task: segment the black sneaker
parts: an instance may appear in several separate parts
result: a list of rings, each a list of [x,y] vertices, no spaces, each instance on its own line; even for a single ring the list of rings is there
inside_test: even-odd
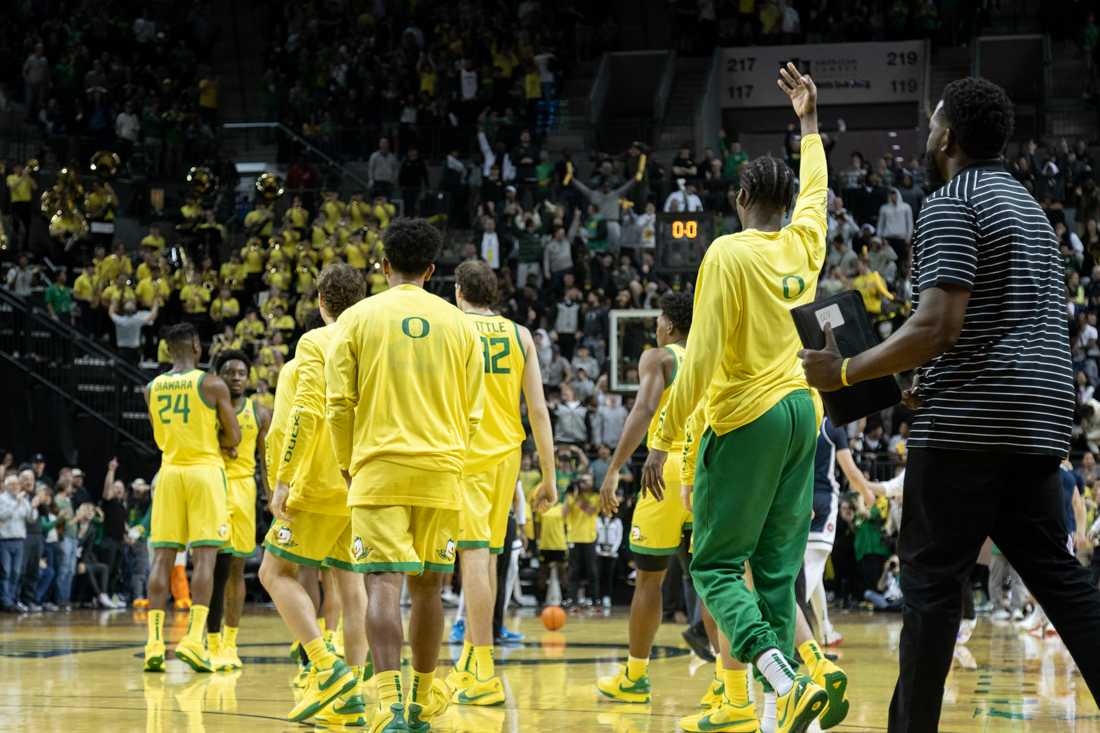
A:
[[[700,630],[695,626],[690,626],[681,633],[682,637],[696,655],[705,661],[711,663],[715,661],[715,656],[711,648],[710,642],[704,630]]]

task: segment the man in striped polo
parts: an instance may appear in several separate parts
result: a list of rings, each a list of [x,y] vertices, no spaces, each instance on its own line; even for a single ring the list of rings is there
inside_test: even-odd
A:
[[[890,710],[890,733],[930,733],[937,730],[944,688],[961,613],[961,590],[988,535],[1002,550],[1059,631],[1095,699],[1100,692],[1100,593],[1067,549],[1059,473],[1060,459],[1068,452],[1075,400],[1065,312],[1064,270],[1054,232],[1036,201],[1004,168],[1001,156],[1015,124],[1012,103],[1000,87],[982,78],[964,78],[948,85],[931,119],[927,148],[929,182],[940,187],[928,198],[917,223],[914,257],[915,314],[893,337],[854,358],[842,358],[827,327],[825,350],[801,352],[809,383],[823,391],[917,368],[917,382],[910,396],[918,406],[911,432],[899,548],[905,605],[899,655],[900,673]]]

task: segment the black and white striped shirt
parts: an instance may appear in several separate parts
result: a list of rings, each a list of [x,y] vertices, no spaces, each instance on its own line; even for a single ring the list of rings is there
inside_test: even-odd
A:
[[[1053,230],[1037,202],[1000,164],[984,163],[969,167],[928,198],[917,222],[913,277],[917,292],[943,285],[961,286],[971,291],[962,330],[955,346],[919,369],[918,396],[922,403],[912,426],[909,446],[1062,455],[1068,452],[1075,403],[1065,304],[1064,267]]]

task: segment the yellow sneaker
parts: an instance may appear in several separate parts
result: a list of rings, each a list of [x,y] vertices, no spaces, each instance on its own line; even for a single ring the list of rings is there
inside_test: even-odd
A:
[[[238,670],[242,668],[243,664],[239,656],[236,645],[227,645],[223,643],[218,657],[214,660],[217,671],[225,671]]]
[[[166,649],[165,644],[161,641],[154,641],[146,644],[144,652],[144,664],[143,671],[148,672],[165,672],[165,661]]]
[[[388,709],[384,709],[380,706],[376,707],[369,729],[371,733],[409,733],[405,718],[405,707],[399,703],[394,703]]]
[[[434,679],[427,703],[423,704],[419,717],[423,720],[429,722],[446,712],[451,703],[451,691],[448,686],[442,679]]]
[[[178,643],[174,651],[176,658],[184,662],[196,672],[205,673],[213,672],[213,668],[207,648],[204,644],[185,636]]]
[[[724,692],[725,694],[724,682],[715,675],[711,681],[706,692],[700,701],[700,707],[709,710],[723,704],[725,700]]]
[[[498,674],[484,680],[477,680],[465,688],[456,690],[451,698],[454,703],[461,705],[491,706],[503,704],[505,700],[505,694],[502,681]]]
[[[357,688],[349,692],[339,696],[314,717],[317,722],[326,726],[365,727],[367,723],[366,716],[366,707],[363,699]]]
[[[846,717],[849,711],[849,702],[846,698],[846,691],[848,683],[848,677],[843,670],[827,658],[822,657],[812,666],[807,665],[808,676],[812,679],[814,683],[824,689],[828,697],[828,706],[820,716],[819,721],[822,729],[830,729],[841,723]]]
[[[647,674],[636,680],[631,680],[627,674],[627,665],[622,665],[618,675],[598,678],[596,685],[597,689],[604,697],[617,702],[640,704],[651,703],[651,690],[649,678]]]
[[[312,664],[307,663],[303,665],[299,664],[298,672],[292,681],[292,687],[297,690],[304,690],[308,685],[308,681],[313,669]]]
[[[745,706],[736,706],[724,701],[704,712],[682,718],[679,722],[681,730],[689,733],[714,732],[741,733],[758,733],[760,729],[753,704]]]
[[[445,680],[447,685],[452,692],[456,692],[467,687],[476,682],[476,676],[469,671],[461,670],[457,667],[452,667]]]
[[[776,733],[804,733],[811,723],[824,713],[829,703],[829,695],[808,676],[800,674],[795,677],[792,687],[786,695],[778,696],[777,707]]]
[[[287,716],[290,721],[300,722],[314,716],[337,697],[354,689],[359,683],[352,669],[341,660],[337,660],[331,668],[322,670],[315,670],[309,677],[301,699]]]

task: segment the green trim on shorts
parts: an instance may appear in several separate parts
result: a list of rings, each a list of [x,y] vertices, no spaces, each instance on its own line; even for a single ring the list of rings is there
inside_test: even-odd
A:
[[[456,543],[459,550],[481,549],[487,549],[491,546],[488,540],[484,541],[478,540],[460,540]]]
[[[219,554],[231,555],[231,556],[239,558],[246,558],[251,557],[252,553],[250,552],[248,553],[236,550],[229,547],[223,547],[219,552]]]
[[[489,547],[490,554],[494,555],[498,555],[503,554],[504,550],[503,546],[498,547]]]
[[[640,554],[656,556],[668,556],[676,553],[681,548],[679,544],[670,548],[654,548],[642,547],[630,542],[629,546],[631,551],[637,554]]]
[[[368,574],[397,572],[404,573],[418,573],[422,572],[423,568],[422,564],[418,562],[400,562],[384,563],[380,562],[378,563],[356,563],[351,566],[351,570],[355,572]]]
[[[322,561],[313,560],[305,557],[299,556],[275,546],[269,542],[265,542],[263,546],[267,550],[279,557],[296,564],[317,568],[321,568],[323,564]]]
[[[193,541],[188,543],[191,548],[214,547],[220,548],[228,544],[223,540],[199,540],[197,541]]]
[[[184,544],[173,542],[150,542],[151,546],[155,549],[169,549],[182,550],[187,546]]]
[[[448,564],[442,564],[426,562],[424,565],[424,571],[431,571],[441,573],[446,573],[453,572],[454,568],[454,563],[452,562]]]
[[[351,572],[356,572],[356,566],[353,564],[327,556],[323,563],[323,567],[329,567]]]

